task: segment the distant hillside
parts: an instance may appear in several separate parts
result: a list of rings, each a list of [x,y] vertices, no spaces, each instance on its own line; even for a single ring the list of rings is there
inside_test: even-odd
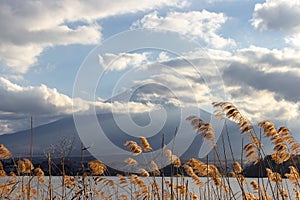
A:
[[[298,170],[299,172],[300,166],[300,157],[299,155],[291,157],[289,160],[281,164],[276,164],[274,160],[272,159],[270,155],[268,155],[261,161],[254,165],[255,164],[251,164],[244,168],[243,174],[247,177],[256,177],[261,176],[265,177],[267,176],[266,172],[266,168],[272,169],[274,172],[278,172],[283,178],[285,173],[290,173],[289,165],[290,166],[295,166]]]
[[[68,117],[48,124],[33,128],[33,155],[36,157],[44,156],[44,153],[48,150],[53,146],[57,145],[64,140],[74,140],[74,147],[72,153],[75,154],[80,155],[80,139],[76,131],[73,119],[70,117]],[[16,157],[28,157],[30,150],[30,130],[22,131],[10,134],[1,135],[0,138],[1,143],[11,150],[15,158]]]
[[[68,117],[48,124],[33,128],[33,156],[38,157],[45,156],[45,152],[58,146],[64,141],[69,144],[73,141],[72,150],[70,154],[72,156],[80,156],[81,142],[76,130],[74,122],[72,117]],[[30,134],[30,130],[26,130],[10,134],[2,135],[0,137],[1,143],[8,147],[12,152],[15,157],[29,157]],[[112,132],[111,139],[119,142],[122,147],[124,141],[132,139],[125,134],[114,134],[117,129],[112,122],[112,116],[106,114],[98,115],[98,120],[106,124],[107,130]],[[228,125],[230,141],[235,155],[239,159],[241,152],[242,137],[238,132],[238,127],[232,123]],[[182,156],[182,159],[186,160],[192,157],[197,158],[202,143],[202,139],[200,135],[196,136],[195,132],[195,137],[192,143]],[[148,138],[151,145],[157,148],[159,148],[161,144],[161,136],[157,136],[156,138],[152,137]],[[221,135],[224,137],[227,159],[231,159],[226,133],[224,128]],[[162,132],[166,133],[170,132],[173,136],[176,126],[170,126],[165,128]],[[201,117],[209,122],[211,115],[205,111],[201,111]],[[222,136],[219,136],[218,145],[219,150],[224,157],[223,152]],[[143,116],[139,116],[141,121]],[[213,154],[209,157],[213,159]]]

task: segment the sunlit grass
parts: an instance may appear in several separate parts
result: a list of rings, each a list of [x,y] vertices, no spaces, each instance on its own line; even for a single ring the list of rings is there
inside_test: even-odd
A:
[[[82,174],[77,176],[70,176],[61,168],[62,173],[61,180],[59,184],[53,182],[51,171],[51,154],[48,152],[48,170],[49,176],[45,177],[43,170],[38,166],[34,166],[29,159],[24,158],[15,160],[9,150],[1,143],[0,148],[0,159],[13,159],[14,167],[10,172],[5,171],[2,163],[0,161],[0,176],[2,176],[0,184],[0,199],[7,199],[122,199],[160,200],[175,199],[183,200],[212,199],[300,199],[299,185],[300,175],[293,158],[298,155],[300,146],[291,134],[287,127],[281,127],[277,129],[271,121],[263,121],[257,124],[262,132],[256,133],[250,121],[244,116],[239,111],[235,106],[227,102],[212,103],[215,108],[215,116],[221,119],[234,121],[240,127],[240,133],[250,138],[250,142],[242,147],[245,160],[249,163],[259,165],[260,175],[248,183],[244,175],[243,163],[234,159],[230,141],[229,148],[222,151],[229,151],[233,161],[230,165],[229,159],[220,157],[215,140],[214,129],[210,123],[205,122],[197,116],[191,116],[187,118],[197,133],[201,135],[204,140],[210,141],[216,156],[214,164],[191,157],[187,162],[182,163],[179,157],[170,150],[162,148],[162,152],[174,169],[169,177],[164,177],[163,169],[159,169],[154,160],[150,162],[147,169],[141,168],[135,173],[118,174],[115,179],[107,178],[108,173],[107,168],[101,161],[95,160],[88,163],[89,170],[85,170],[83,162],[83,169]],[[145,137],[140,137],[140,144],[133,141],[127,141],[124,145],[132,152],[132,156],[123,161],[129,166],[137,166],[138,162],[133,158],[143,152],[151,152],[152,148]],[[260,140],[262,136],[269,138],[274,148],[270,155],[277,165],[265,165],[262,161],[267,155]],[[282,163],[290,160],[289,172],[282,177],[283,167]],[[236,181],[239,188],[238,193],[232,186],[232,178]],[[265,179],[263,176],[263,172],[267,173]]]

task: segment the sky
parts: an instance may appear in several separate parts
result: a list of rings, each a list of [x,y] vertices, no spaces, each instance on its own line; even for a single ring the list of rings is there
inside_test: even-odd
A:
[[[36,126],[78,113],[85,114],[96,108],[100,113],[112,109],[121,113],[129,109],[133,113],[148,112],[160,106],[161,102],[188,107],[202,107],[209,110],[212,101],[225,100],[233,103],[254,123],[264,120],[271,120],[278,126],[287,125],[299,140],[298,135],[300,118],[299,114],[300,96],[299,87],[300,81],[300,2],[296,0],[250,0],[241,1],[235,0],[138,0],[116,1],[104,0],[26,1],[14,0],[8,1],[0,0],[0,134],[9,133],[30,128],[29,117],[34,116]],[[107,101],[118,94],[149,83],[156,83],[171,89],[173,95],[158,95],[157,89],[149,87],[149,91],[137,96],[139,102]],[[98,58],[92,62],[97,66],[89,75],[81,77],[94,55]],[[88,95],[81,90],[80,84],[90,87]],[[153,101],[157,97],[161,101]]]

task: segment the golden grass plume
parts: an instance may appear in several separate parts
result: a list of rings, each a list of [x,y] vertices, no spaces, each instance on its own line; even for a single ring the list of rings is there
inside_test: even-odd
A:
[[[100,175],[104,174],[104,173],[106,169],[106,167],[101,161],[97,160],[92,160],[94,161],[90,161],[88,164],[94,175]]]
[[[242,134],[246,133],[252,130],[253,128],[248,119],[243,115],[241,113],[232,103],[228,102],[213,102],[212,104],[215,109],[214,113],[216,117],[220,118],[221,119],[225,118],[225,117],[238,124],[240,128]]]
[[[130,166],[134,166],[138,165],[138,163],[135,159],[128,157],[130,158],[125,159],[125,161],[123,162],[128,163],[126,164]]]
[[[7,159],[11,157],[11,152],[2,144],[0,144],[0,159]]]
[[[140,136],[139,138],[142,146],[145,152],[146,151],[152,151],[152,148],[149,143],[145,137]]]
[[[167,149],[166,148],[165,153],[168,159],[168,161],[176,167],[177,167],[177,168],[181,166],[181,162],[179,157],[173,154],[171,150]]]
[[[142,148],[134,141],[127,141],[124,143],[124,147],[125,146],[129,147],[131,152],[132,152],[133,155],[138,155],[142,153]]]
[[[44,173],[42,169],[41,168],[37,168],[34,170],[37,177],[38,177],[38,181],[41,183],[44,183],[45,182],[44,177]]]
[[[205,123],[203,120],[196,116],[190,116],[185,119],[189,121],[190,121],[191,125],[193,126],[197,133],[201,135],[205,141],[206,140],[207,140],[211,142],[212,146],[216,146],[215,139],[215,133],[213,128],[211,124],[209,123]]]

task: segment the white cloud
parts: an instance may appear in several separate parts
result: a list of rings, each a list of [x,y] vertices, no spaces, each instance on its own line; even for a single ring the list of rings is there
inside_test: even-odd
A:
[[[11,133],[23,130],[29,129],[30,127],[30,116],[28,115],[24,115],[15,117],[11,117],[11,118],[4,113],[2,112],[0,112],[0,118],[1,116],[0,123],[0,134]],[[43,119],[45,118],[37,118],[39,119],[34,118],[33,122],[35,127],[43,124],[48,123],[52,121],[51,118]],[[10,115],[13,116],[13,115],[14,114]],[[2,116],[4,115],[5,117]]]
[[[288,32],[293,31],[299,31],[300,27],[300,2],[297,0],[288,0],[290,1],[282,0],[266,0],[266,3],[259,3],[255,5],[252,24],[254,27],[263,30],[280,30]]]
[[[188,1],[174,1],[170,0],[154,1],[142,0],[137,2],[136,0],[122,1],[114,1],[104,0],[98,1],[90,0],[86,1],[72,0],[68,0],[60,2],[54,1],[36,1],[32,0],[24,2],[20,2],[16,0],[10,1],[2,1],[0,4],[0,25],[1,29],[0,36],[0,60],[6,64],[13,71],[23,73],[27,72],[30,67],[36,63],[38,57],[45,48],[58,45],[81,44],[97,44],[101,39],[101,27],[96,24],[96,20],[102,19],[111,16],[132,13],[160,8],[166,6],[183,7],[188,5]],[[69,23],[72,23],[76,26],[68,26]],[[75,25],[80,23],[81,25]]]
[[[291,48],[277,49],[271,49],[254,46],[250,46],[249,48],[238,49],[234,56],[235,57],[234,61],[243,63],[253,67],[254,68],[261,70],[266,73],[277,72],[294,72],[300,77],[300,71],[299,67],[300,63],[299,50]]]
[[[227,2],[232,2],[236,0],[206,0],[207,3],[214,3]]]
[[[42,116],[54,116],[67,115],[75,113],[79,113],[86,114],[91,113],[94,107],[101,113],[110,111],[114,108],[114,112],[122,113],[130,111],[134,113],[143,112],[147,112],[154,108],[154,105],[150,104],[146,104],[131,102],[117,102],[119,101],[111,102],[88,101],[81,99],[73,99],[68,96],[58,92],[55,88],[48,88],[45,84],[37,87],[29,86],[26,87],[15,84],[4,78],[0,78],[0,96],[2,97],[0,103],[0,116],[7,116],[7,113],[13,114],[17,116],[21,114],[35,115]]]
[[[43,85],[36,87],[29,86],[25,87],[15,84],[4,78],[0,78],[0,93],[1,99],[0,106],[0,110],[6,112],[27,114],[34,115],[52,115],[71,114],[73,111],[72,105],[73,107],[72,99],[65,95],[60,93],[55,89],[48,88],[47,86]],[[75,106],[74,110],[78,111],[84,108],[76,108]]]
[[[298,133],[299,133],[300,129],[299,128],[300,120],[300,116],[298,116],[298,118],[287,121],[286,124],[283,124],[286,126],[290,129],[293,135],[298,142],[300,141],[300,137]]]
[[[42,52],[43,48],[37,45],[33,45],[33,44],[29,45],[19,46],[11,44],[5,44],[5,42],[4,42],[0,44],[0,50],[1,54],[0,58],[4,63],[10,67],[11,67],[11,70],[15,72],[24,73],[28,70],[29,66],[34,64],[37,60],[37,56]]]
[[[66,115],[70,115],[75,113],[80,114],[92,114],[95,109],[98,114],[112,112],[119,114],[120,113],[126,114],[127,113],[146,113],[159,108],[154,104],[150,103],[128,102],[121,102],[117,101],[111,102],[89,101],[81,99],[73,99],[68,96],[61,93],[54,88],[50,88],[45,85],[35,87],[31,86],[22,86],[15,84],[4,78],[0,77],[0,94],[1,98],[0,105],[0,133],[9,133],[29,128],[28,127],[28,117],[33,116],[40,121],[37,125],[51,122],[52,120]]]
[[[209,45],[218,48],[222,48],[226,46],[234,46],[235,44],[234,40],[229,38],[225,38],[217,34],[221,27],[228,19],[223,13],[219,13],[209,12],[204,10],[200,12],[199,11],[181,12],[170,12],[165,15],[167,16],[159,16],[157,12],[153,12],[145,16],[141,19],[132,24],[132,28],[155,28],[159,30],[165,30],[177,32],[181,34],[190,36],[194,38],[200,39]]]
[[[282,0],[268,0],[264,3],[260,3],[256,4],[253,15],[252,24],[255,28],[262,30],[271,30],[280,31],[286,34],[284,38],[287,44],[291,45],[298,48],[300,47],[299,43],[300,39],[300,2],[297,0],[292,0],[288,1]]]
[[[0,120],[0,133],[8,133],[13,132],[14,129],[12,128],[10,123],[7,123],[7,120]]]
[[[161,70],[158,74],[150,76],[147,79],[135,82],[136,86],[137,85],[143,86],[147,84],[149,89],[142,93],[138,94],[138,100],[145,101],[149,101],[149,100],[158,102],[162,104],[166,104],[179,105],[184,108],[201,106],[204,105],[210,105],[212,101],[211,101],[210,97],[211,91],[208,85],[204,83],[200,83],[180,73],[176,73],[166,70],[167,71]],[[181,69],[176,69],[176,71],[184,71],[190,67],[183,66],[179,68]],[[160,88],[156,84],[162,85],[165,89]],[[150,85],[154,83],[156,83],[152,86],[149,86]]]
[[[299,118],[300,98],[296,85],[299,85],[300,79],[300,73],[299,64],[300,66],[299,50],[290,48],[276,49],[271,49],[255,46],[251,46],[248,48],[238,49],[235,53],[223,51],[213,50],[208,51],[211,59],[213,59],[218,65],[225,84],[225,89],[228,100],[234,103],[238,108],[242,109],[244,113],[256,122],[266,119],[279,122],[283,122]],[[197,52],[194,52],[191,56],[196,57]]]
[[[111,112],[121,114],[126,114],[131,113],[129,114],[140,113],[147,113],[154,110],[158,108],[156,105],[149,102],[146,104],[130,101],[132,102],[121,102],[115,101],[117,102],[96,102],[92,103],[95,107],[97,112],[102,113],[102,114],[105,113]]]
[[[295,75],[300,76],[300,70],[299,66],[300,64],[300,60],[299,53],[300,55],[300,50],[288,47],[281,49],[269,49],[264,47],[254,46],[252,45],[247,48],[242,48],[238,49],[234,52],[224,50],[212,49],[206,49],[207,55],[203,55],[203,49],[187,52],[184,56],[188,59],[195,59],[200,58],[204,59],[211,60],[210,63],[215,63],[215,67],[221,71],[228,67],[231,63],[238,63],[250,66],[254,69],[259,70],[265,73],[271,73],[275,72],[282,73],[292,73]],[[206,71],[208,72],[212,68],[207,68],[202,63],[201,70],[206,74],[209,75],[209,73],[205,73]]]
[[[170,60],[170,57],[167,52],[162,51],[158,56],[157,60],[160,62],[162,62]]]
[[[298,33],[296,33],[285,37],[285,42],[290,45],[297,49],[300,49],[300,32]]]
[[[257,121],[266,119],[280,121],[291,120],[298,117],[300,102],[300,96],[297,87],[300,83],[300,71],[299,67],[300,63],[299,50],[290,48],[276,49],[271,49],[254,46],[247,48],[238,49],[234,52],[212,49],[207,49],[208,56],[203,56],[203,50],[185,53],[185,57],[194,61],[199,69],[200,73],[205,75],[208,80],[218,80],[218,73],[211,69],[215,67],[219,70],[221,78],[224,82],[224,86],[227,98],[241,108],[253,119]],[[206,101],[210,101],[209,95],[215,95],[212,90],[196,89],[199,93],[193,93],[198,96],[206,98]],[[195,73],[189,67],[179,66],[176,63],[176,68],[181,69],[192,81]],[[210,62],[206,62],[204,58],[212,60]],[[200,80],[194,79],[194,84]],[[210,85],[211,87],[215,81],[212,81]],[[211,63],[217,63],[214,67]],[[204,91],[204,96],[200,91]]]
[[[228,94],[234,94],[234,96],[229,96],[229,100],[233,103],[250,119],[257,123],[257,122],[265,120],[278,121],[286,121],[296,119],[299,115],[300,102],[296,103],[288,101],[283,99],[279,100],[276,97],[276,93],[265,90],[256,90],[250,87],[246,89],[239,86],[235,87],[226,87]]]
[[[128,67],[138,67],[143,64],[147,63],[148,59],[148,53],[121,53],[117,55],[115,54],[107,53],[104,55],[99,55],[99,62],[104,68],[104,69],[112,71],[114,70],[119,71],[126,69]]]

